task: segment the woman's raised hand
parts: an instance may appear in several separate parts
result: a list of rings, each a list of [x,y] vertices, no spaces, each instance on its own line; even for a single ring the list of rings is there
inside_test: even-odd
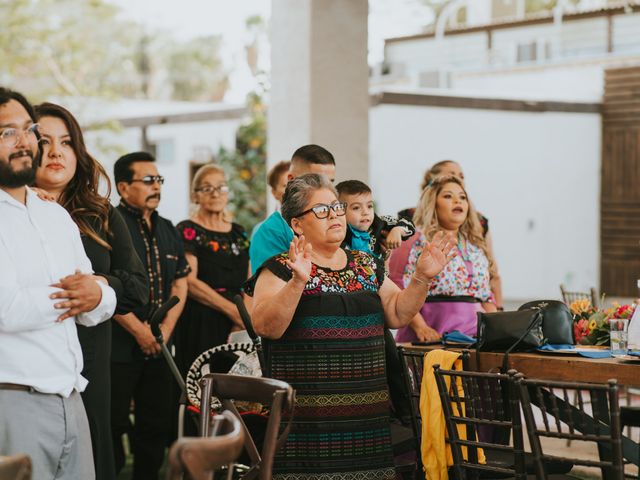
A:
[[[289,258],[286,263],[292,270],[294,279],[306,283],[309,279],[311,271],[311,256],[312,248],[311,244],[307,243],[303,235],[294,238],[290,244],[289,253]]]
[[[437,232],[431,242],[426,242],[420,257],[416,264],[415,276],[424,281],[429,281],[439,274],[452,258],[456,257],[455,241],[451,235],[441,232]]]

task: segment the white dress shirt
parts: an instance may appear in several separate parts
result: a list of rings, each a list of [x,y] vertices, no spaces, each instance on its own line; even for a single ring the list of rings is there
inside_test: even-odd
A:
[[[50,299],[49,295],[60,289],[49,286],[77,270],[91,274],[92,268],[82,245],[78,228],[66,210],[56,203],[42,201],[28,188],[26,206],[0,189],[0,382],[28,385],[43,393],[54,393],[68,397],[74,389],[82,392],[88,383],[81,375],[83,360],[75,322],[87,326],[93,326],[112,317],[116,304],[116,297],[112,288],[97,281],[102,291],[101,301],[94,310],[59,322],[55,321],[64,311],[53,307],[60,299]]]

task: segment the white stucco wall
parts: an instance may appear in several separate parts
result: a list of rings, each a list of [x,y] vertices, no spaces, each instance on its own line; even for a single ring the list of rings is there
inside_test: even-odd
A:
[[[370,181],[380,213],[392,213],[417,203],[423,173],[432,163],[449,158],[457,160],[464,168],[470,197],[478,209],[489,218],[496,256],[503,280],[504,297],[508,300],[558,298],[560,282],[581,290],[599,284],[599,211],[601,128],[599,114],[569,113],[532,113],[409,106],[379,105],[370,109]]]
[[[202,161],[194,157],[195,149],[208,148],[215,154],[221,146],[232,150],[235,146],[235,133],[240,123],[240,119],[203,122],[157,125],[148,128],[148,138],[151,143],[162,141],[174,143],[167,158],[158,158],[158,172],[166,178],[162,190],[162,198],[159,209],[160,214],[176,223],[188,217],[189,209],[189,165],[191,161]],[[91,151],[100,151],[95,147],[97,142],[129,152],[140,150],[142,146],[140,128],[129,128],[117,133],[103,131],[86,133],[87,141]],[[119,158],[117,154],[100,156],[99,159],[113,180],[113,164]],[[113,185],[112,202],[117,205],[120,201]]]

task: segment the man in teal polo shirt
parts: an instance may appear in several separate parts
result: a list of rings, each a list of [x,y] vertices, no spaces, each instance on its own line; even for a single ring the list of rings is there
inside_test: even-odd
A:
[[[293,232],[278,210],[272,214],[257,228],[252,237],[249,251],[251,264],[252,274],[269,258],[280,253],[287,251],[293,238]],[[323,147],[311,144],[301,147],[295,151],[292,157],[290,169],[288,176],[289,180],[308,173],[324,174],[333,182],[335,178],[335,161],[333,155]]]

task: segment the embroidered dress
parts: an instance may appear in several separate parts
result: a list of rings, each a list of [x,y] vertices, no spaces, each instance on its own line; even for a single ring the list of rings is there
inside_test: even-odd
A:
[[[249,257],[248,253],[249,243],[243,226],[233,223],[230,232],[211,231],[187,219],[178,224],[177,228],[183,240],[186,252],[195,255],[198,261],[198,279],[204,282],[222,296],[231,301],[235,295],[241,292],[241,288],[247,277]],[[176,360],[182,371],[186,371],[197,356],[207,349],[226,343],[232,326],[231,320],[220,311],[209,307],[189,297],[186,302],[184,310],[176,326]]]
[[[480,302],[494,302],[490,286],[489,262],[483,251],[478,247],[468,242],[460,241],[458,248],[458,255],[447,264],[440,274],[436,276],[429,289],[425,303],[421,310],[422,315],[428,325],[442,334],[448,331],[458,330],[465,334],[475,336],[477,332],[477,325],[476,314],[481,308]],[[401,287],[406,288],[415,270],[415,266],[426,240],[423,234],[419,233],[409,251],[402,277],[402,283]],[[399,342],[409,342],[417,339],[413,330],[407,326],[399,330],[395,339]]]
[[[291,323],[280,340],[263,340],[271,377],[288,382],[296,389],[296,403],[292,428],[286,444],[276,456],[273,478],[289,480],[374,480],[395,478],[389,426],[388,393],[386,380],[383,330],[384,314],[378,291],[384,279],[384,265],[365,252],[346,250],[347,264],[342,270],[331,270],[313,264],[310,278],[304,290]],[[285,263],[288,254],[280,254],[266,261],[263,266],[285,281],[293,275]],[[251,289],[256,276],[249,283]]]

